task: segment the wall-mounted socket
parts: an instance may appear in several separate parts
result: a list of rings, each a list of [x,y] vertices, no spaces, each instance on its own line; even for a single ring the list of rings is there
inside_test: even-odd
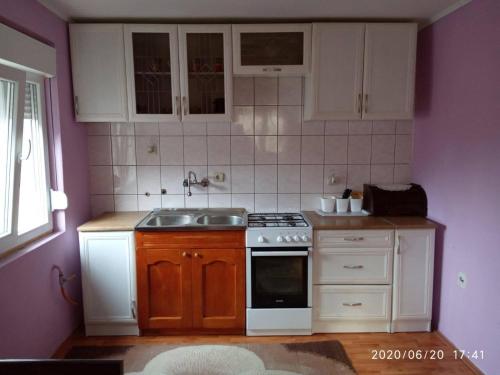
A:
[[[462,288],[465,289],[467,285],[467,277],[465,273],[463,272],[459,272],[457,276],[457,285]]]
[[[225,174],[222,172],[216,172],[215,175],[215,181],[220,182],[224,182],[225,178]]]

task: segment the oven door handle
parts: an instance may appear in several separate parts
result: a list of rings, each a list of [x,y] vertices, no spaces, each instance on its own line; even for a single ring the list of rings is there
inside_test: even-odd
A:
[[[252,251],[251,255],[254,256],[264,257],[279,256],[285,256],[289,257],[296,256],[308,256],[310,252],[306,251]]]

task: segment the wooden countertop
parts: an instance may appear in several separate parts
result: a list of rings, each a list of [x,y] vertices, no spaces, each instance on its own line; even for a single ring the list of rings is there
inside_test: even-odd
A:
[[[312,224],[314,230],[364,230],[377,229],[429,229],[436,228],[437,224],[425,218],[419,217],[386,217],[364,216],[322,216],[313,211],[303,211]]]
[[[83,224],[77,228],[78,231],[83,232],[115,231],[132,231],[135,227],[150,211],[140,211],[138,212],[113,212],[105,213]]]

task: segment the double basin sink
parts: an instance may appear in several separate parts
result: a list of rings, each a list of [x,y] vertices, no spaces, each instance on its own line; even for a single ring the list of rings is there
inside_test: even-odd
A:
[[[247,225],[246,211],[243,209],[158,209],[153,211],[149,214],[136,226],[136,230],[147,231],[184,230],[222,230],[245,229]]]

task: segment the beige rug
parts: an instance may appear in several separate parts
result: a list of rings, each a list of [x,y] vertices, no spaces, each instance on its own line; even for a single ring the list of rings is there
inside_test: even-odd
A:
[[[299,375],[355,375],[352,365],[341,344],[337,341],[284,344],[247,344],[225,345],[191,345],[187,346],[165,345],[153,345],[145,344],[130,346],[81,346],[73,347],[65,357],[69,359],[120,359],[124,361],[125,373],[129,375]]]

